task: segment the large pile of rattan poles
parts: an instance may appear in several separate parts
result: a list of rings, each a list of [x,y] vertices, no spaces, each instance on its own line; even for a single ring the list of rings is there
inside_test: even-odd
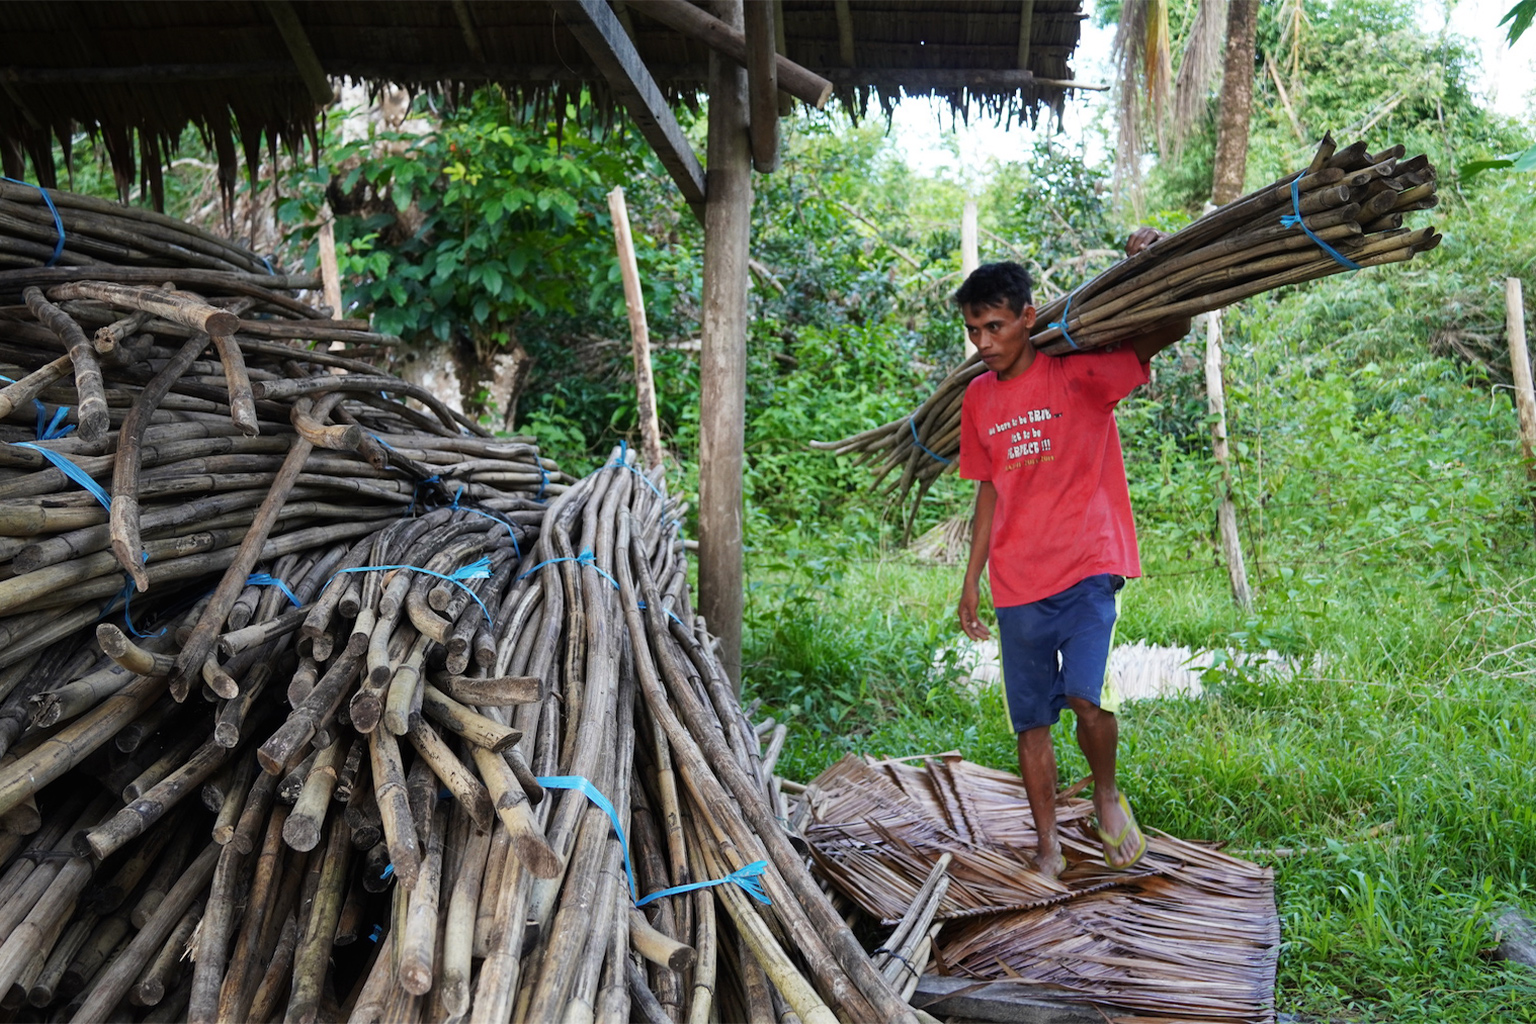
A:
[[[494,439],[420,390],[352,358],[388,340],[354,323],[325,320],[286,291],[312,281],[208,268],[99,266],[0,270],[0,504],[0,1005],[17,1020],[377,1021],[914,1020],[819,889],[781,823],[783,808],[706,631],[690,607],[678,502],[623,449],[591,477],[570,482],[525,439]]]
[[[1422,154],[1406,160],[1401,144],[1373,154],[1364,141],[1340,149],[1326,136],[1308,167],[1221,207],[1039,309],[1031,341],[1040,351],[1058,355],[1112,345],[1162,325],[1216,309],[1271,290],[1354,269],[1406,261],[1438,244],[1440,237],[1433,228],[1403,229],[1404,214],[1437,205],[1435,170]],[[969,383],[986,369],[974,355],[941,382],[934,394],[907,416],[838,442],[813,442],[814,446],[876,464],[876,484],[900,501],[916,487],[916,503],[958,458],[962,398]]]

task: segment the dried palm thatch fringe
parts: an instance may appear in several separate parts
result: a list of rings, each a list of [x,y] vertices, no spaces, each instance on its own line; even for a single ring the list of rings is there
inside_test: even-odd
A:
[[[758,747],[689,596],[679,502],[625,450],[588,478],[571,482],[526,439],[489,439],[427,396],[347,355],[290,345],[284,336],[373,344],[366,330],[316,324],[267,278],[165,269],[164,278],[200,292],[153,293],[157,282],[94,265],[45,311],[61,332],[104,326],[111,356],[96,348],[107,423],[99,441],[33,425],[31,398],[77,408],[83,375],[60,334],[34,320],[32,305],[0,310],[0,372],[24,382],[0,390],[0,443],[0,466],[0,990],[68,1020],[122,1019],[125,997],[157,1018],[211,1021],[626,1019],[635,1012],[704,1022],[749,1005],[812,1021],[917,1019],[832,907],[785,834]],[[750,869],[772,903],[759,903],[734,883],[659,897],[631,916],[634,897]],[[0,296],[24,283],[32,296],[63,281],[51,270],[0,271]],[[641,969],[631,954],[635,934],[669,954]],[[614,819],[573,785],[572,776],[612,805]],[[175,957],[196,918],[190,969]],[[195,325],[224,330],[239,325],[217,345]]]
[[[1267,291],[1349,270],[1318,244],[1319,238],[1361,268],[1405,261],[1437,246],[1441,237],[1431,228],[1403,230],[1404,215],[1437,205],[1435,170],[1422,154],[1404,161],[1402,145],[1372,154],[1362,141],[1341,149],[1326,135],[1310,166],[1216,210],[1040,308],[1031,341],[1040,351],[1058,355],[1116,344],[1162,324],[1223,307]],[[986,370],[974,355],[941,382],[932,396],[905,417],[839,441],[811,443],[816,447],[874,465],[875,484],[900,502],[916,487],[914,507],[941,474],[954,466],[958,456],[962,397],[969,383]],[[1291,216],[1299,206],[1300,224]]]
[[[865,762],[847,755],[806,787],[811,822],[805,830],[819,873],[868,914],[892,926],[911,905],[935,864],[947,856],[949,884],[935,917],[946,923],[936,939],[932,963],[945,973],[1017,983],[1033,995],[1135,1012],[1134,1020],[1271,1021],[1279,932],[1270,870],[1156,831],[1149,834],[1149,852],[1135,871],[1115,872],[1102,865],[1102,846],[1091,831],[1091,802],[1061,795],[1057,807],[1067,868],[1058,882],[1043,878],[1027,866],[1036,844],[1026,793],[1019,778],[947,755],[910,761]]]

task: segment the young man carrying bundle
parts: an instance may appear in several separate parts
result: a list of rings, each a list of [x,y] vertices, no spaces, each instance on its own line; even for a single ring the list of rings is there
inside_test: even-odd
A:
[[[988,563],[1008,709],[1017,740],[1019,764],[1039,839],[1036,869],[1053,878],[1065,868],[1055,818],[1056,763],[1050,731],[1065,706],[1076,712],[1078,741],[1093,775],[1094,803],[1107,866],[1128,869],[1144,855],[1147,842],[1115,780],[1119,701],[1107,680],[1107,662],[1124,578],[1140,575],[1139,554],[1113,407],[1147,378],[1149,358],[1188,333],[1189,320],[1152,331],[1121,345],[1059,357],[1037,352],[1028,339],[1036,318],[1027,271],[1015,263],[992,263],[974,270],[954,296],[986,370],[967,387],[962,412],[960,475],[979,482],[971,550],[958,610],[961,628],[975,640],[991,637],[978,616],[980,575]],[[1132,256],[1161,237],[1153,228],[1133,232],[1125,250]]]

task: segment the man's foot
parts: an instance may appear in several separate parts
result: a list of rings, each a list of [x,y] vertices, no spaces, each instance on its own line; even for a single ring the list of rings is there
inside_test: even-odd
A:
[[[1117,793],[1113,802],[1104,801],[1104,805],[1097,808],[1100,825],[1095,831],[1103,843],[1104,859],[1107,866],[1117,870],[1125,870],[1135,865],[1147,851],[1147,841],[1123,795]]]
[[[1048,845],[1042,844],[1034,860],[1035,870],[1040,874],[1051,879],[1057,879],[1065,868],[1065,860],[1060,851],[1059,845],[1053,844]]]

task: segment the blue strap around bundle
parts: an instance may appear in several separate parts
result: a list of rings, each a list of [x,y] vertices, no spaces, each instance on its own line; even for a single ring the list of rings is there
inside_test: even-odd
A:
[[[665,501],[667,497],[648,476],[636,467],[627,462],[627,441],[621,438],[620,445],[620,453],[608,468],[619,468],[627,470],[641,479],[657,497]]]
[[[1280,217],[1280,223],[1286,227],[1299,226],[1312,241],[1339,264],[1349,270],[1357,270],[1362,269],[1361,265],[1342,255],[1310,229],[1302,218],[1299,206],[1299,185],[1300,175],[1291,182],[1291,194],[1293,205],[1293,214]]]
[[[63,251],[65,243],[65,231],[61,217],[47,189],[35,184],[7,177],[3,177],[4,181],[35,188],[40,192],[46,205],[53,217],[56,236],[54,251],[44,267],[52,267],[56,265]]]
[[[246,583],[252,586],[277,586],[296,608],[303,605],[284,581],[267,573],[257,573],[248,575]]]
[[[98,484],[80,467],[64,455],[31,442],[14,442],[15,446],[33,449],[39,452],[67,477],[89,492],[110,512],[111,506],[111,498],[103,488]]]
[[[614,805],[588,780],[581,776],[540,776],[535,779],[544,788],[571,790],[582,794],[608,816],[621,846],[632,899],[638,908],[662,897],[728,883],[736,884],[755,899],[764,904],[772,904],[758,880],[768,865],[766,861],[753,862],[722,878],[683,885],[654,892],[643,898],[639,898],[627,840]]]
[[[474,579],[487,578],[491,576],[489,557],[482,557],[476,561],[460,568],[449,574],[443,574],[418,566],[402,564],[363,566],[340,570],[328,579],[325,586],[329,586],[338,576],[349,573],[401,570],[422,573],[451,583],[466,591],[473,600],[480,606],[488,625],[493,623],[493,618],[484,602],[464,581]]]
[[[549,559],[535,565],[520,575],[518,579],[524,579],[546,566],[564,562],[575,562],[581,565],[591,568],[610,582],[617,589],[621,589],[618,580],[595,564],[595,556],[590,548],[585,548],[575,557],[568,556]]]
[[[1075,292],[1068,294],[1060,320],[1049,322],[1048,327],[1059,329],[1063,338],[1074,350],[1078,350],[1079,346],[1069,334],[1067,328],[1067,324],[1070,308]]]
[[[933,458],[945,464],[951,464],[952,460],[938,454],[925,446],[920,439],[915,426],[915,418],[909,416],[909,426],[914,442],[918,448]]]
[[[489,512],[460,504],[460,499],[464,492],[465,488],[462,484],[455,494],[452,504],[448,507],[454,510],[461,511],[483,517],[506,527],[514,545],[514,551],[519,562],[523,560],[517,536],[512,524],[506,520]]]

